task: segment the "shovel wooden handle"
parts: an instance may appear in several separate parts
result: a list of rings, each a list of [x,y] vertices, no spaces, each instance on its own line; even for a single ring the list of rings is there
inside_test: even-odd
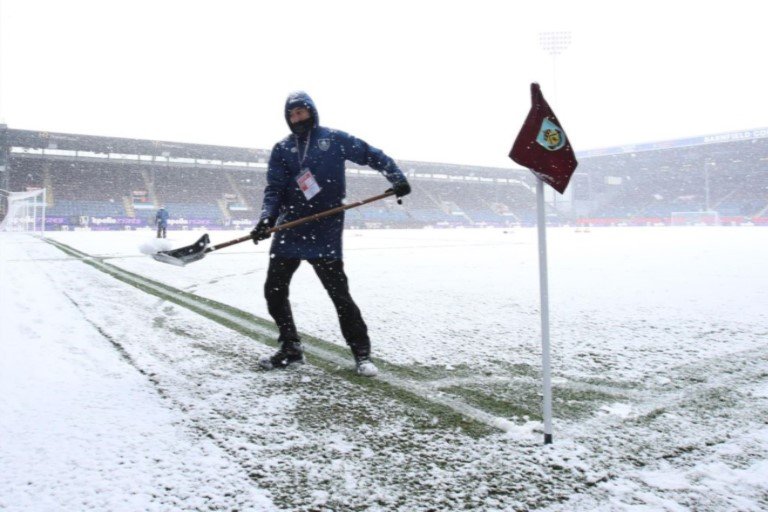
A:
[[[273,227],[267,232],[271,234],[282,230],[287,229],[315,220],[336,214],[343,211],[354,208],[395,195],[393,190],[389,190],[384,193],[351,203],[330,209]],[[253,239],[249,235],[212,246],[207,248],[205,252],[207,253]]]

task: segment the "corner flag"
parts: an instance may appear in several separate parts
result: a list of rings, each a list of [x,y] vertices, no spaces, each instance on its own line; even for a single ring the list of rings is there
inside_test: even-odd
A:
[[[561,194],[565,191],[572,175],[578,164],[573,150],[567,137],[559,122],[544,97],[537,83],[531,83],[531,108],[509,154],[510,158],[517,163],[531,170],[537,177],[551,186]]]
[[[509,154],[510,158],[517,163],[528,168],[536,175],[538,246],[539,257],[542,345],[542,376],[544,431],[544,444],[552,444],[552,399],[550,359],[549,310],[546,239],[546,222],[543,187],[544,181],[562,194],[567,187],[571,177],[578,164],[573,151],[563,129],[543,96],[538,83],[531,83],[532,106]]]

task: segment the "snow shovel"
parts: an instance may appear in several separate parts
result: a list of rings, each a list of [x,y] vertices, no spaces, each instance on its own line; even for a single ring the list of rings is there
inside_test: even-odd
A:
[[[178,266],[183,266],[204,258],[206,254],[233,245],[253,239],[249,235],[211,246],[209,235],[206,233],[198,240],[194,244],[173,250],[159,252],[153,255],[154,260]],[[273,227],[268,232],[270,234],[328,216],[394,195],[394,191],[389,190],[382,194],[324,211]]]

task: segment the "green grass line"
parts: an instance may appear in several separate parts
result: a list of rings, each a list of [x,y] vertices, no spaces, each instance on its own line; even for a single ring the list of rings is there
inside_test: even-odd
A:
[[[458,427],[470,435],[479,436],[505,429],[503,418],[495,418],[491,412],[481,411],[480,417],[487,415],[485,421],[473,417],[473,406],[462,402],[459,396],[444,396],[442,402],[425,398],[425,394],[434,393],[426,386],[419,392],[419,381],[428,381],[431,376],[421,374],[413,368],[397,365],[381,360],[376,360],[383,374],[389,376],[372,379],[359,377],[351,370],[352,362],[348,349],[313,336],[301,333],[306,347],[308,362],[339,378],[395,398],[423,413],[441,418],[441,427]],[[190,293],[117,267],[55,240],[44,239],[50,244],[76,259],[146,293],[183,307],[263,344],[274,346],[277,333],[272,322],[225,304]],[[339,364],[339,360],[348,361],[347,365]]]
[[[401,366],[377,358],[381,373],[378,379],[362,379],[351,370],[352,361],[348,348],[305,333],[301,333],[309,362],[330,374],[358,385],[387,394],[444,419],[465,430],[480,434],[498,429],[507,430],[513,425],[542,420],[537,375],[535,368],[525,365],[507,365],[502,369],[507,378],[495,383],[491,380],[486,382],[471,368],[464,365],[450,369],[415,365]],[[272,322],[228,305],[190,293],[128,271],[54,240],[45,240],[69,255],[123,282],[154,296],[183,307],[265,345],[276,347],[277,331]],[[615,399],[614,393],[594,389],[587,393],[576,381],[567,386],[558,386],[556,418],[588,415],[598,407]]]

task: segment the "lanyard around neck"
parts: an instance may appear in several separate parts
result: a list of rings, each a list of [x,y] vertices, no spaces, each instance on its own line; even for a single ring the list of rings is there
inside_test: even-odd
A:
[[[299,136],[295,134],[296,140],[297,152],[297,156],[299,164],[299,168],[302,167],[307,156],[310,145],[311,139],[311,129],[307,134],[307,139],[306,146],[304,150],[303,155],[299,153],[301,153]]]

